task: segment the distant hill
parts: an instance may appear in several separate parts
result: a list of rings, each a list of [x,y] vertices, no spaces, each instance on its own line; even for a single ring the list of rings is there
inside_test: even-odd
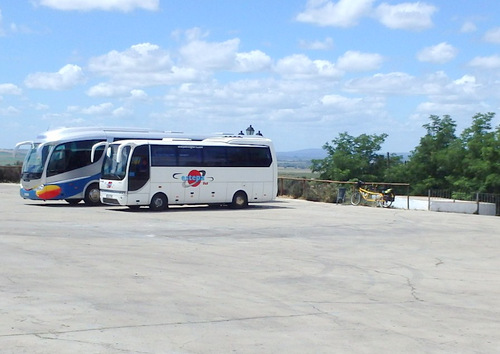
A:
[[[278,161],[303,161],[307,160],[309,161],[313,159],[323,159],[327,157],[327,152],[322,149],[305,149],[301,150],[287,152],[276,152]],[[410,153],[406,152],[402,152],[398,153],[391,153],[391,155],[396,155],[402,157],[403,161],[408,161],[409,159]]]
[[[326,157],[328,153],[322,149],[305,149],[301,150],[287,152],[276,152],[278,161],[309,161],[313,159],[322,159]]]
[[[13,155],[13,150],[5,149],[0,149],[0,166],[22,164],[22,162],[26,153],[26,151],[20,150],[16,156],[15,158]]]

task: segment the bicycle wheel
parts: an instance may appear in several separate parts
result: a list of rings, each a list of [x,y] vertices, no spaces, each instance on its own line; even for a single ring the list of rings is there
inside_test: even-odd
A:
[[[351,204],[357,206],[355,205],[359,205],[361,201],[361,194],[358,192],[354,192],[351,197]]]
[[[381,204],[382,207],[387,208],[391,207],[394,200],[395,199],[394,194],[390,193],[392,194],[386,195],[385,195]]]

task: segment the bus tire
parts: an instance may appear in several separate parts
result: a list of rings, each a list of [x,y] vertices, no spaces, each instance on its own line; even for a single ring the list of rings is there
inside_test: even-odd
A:
[[[231,207],[234,209],[239,209],[246,208],[248,205],[248,199],[247,194],[243,191],[239,191],[235,193],[232,199]]]
[[[167,209],[168,207],[168,200],[165,194],[161,193],[157,193],[152,197],[151,202],[149,208],[153,211],[163,211]]]
[[[91,183],[87,188],[85,192],[84,201],[86,205],[91,206],[96,206],[101,204],[100,201],[100,192],[98,183]]]

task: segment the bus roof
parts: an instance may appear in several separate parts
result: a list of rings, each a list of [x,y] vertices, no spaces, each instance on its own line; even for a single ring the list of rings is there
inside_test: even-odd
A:
[[[223,135],[225,136],[212,136],[204,138],[172,137],[164,138],[161,140],[150,140],[128,139],[115,142],[115,144],[127,144],[136,146],[146,144],[173,145],[171,144],[182,145],[201,145],[205,146],[228,145],[245,145],[254,146],[258,145],[263,146],[269,146],[273,144],[270,139],[259,136]]]
[[[128,138],[134,137],[135,138],[161,138],[169,136],[178,136],[182,134],[181,132],[173,132],[140,128],[125,128],[103,127],[73,127],[71,128],[61,128],[47,131],[40,134],[36,137],[36,142],[62,141],[69,140],[96,139],[104,139],[116,137]]]

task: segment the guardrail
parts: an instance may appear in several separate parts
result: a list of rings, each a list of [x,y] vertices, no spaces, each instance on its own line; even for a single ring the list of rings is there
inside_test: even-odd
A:
[[[430,211],[430,207],[432,201],[438,201],[442,199],[447,200],[453,202],[459,201],[463,201],[472,202],[476,204],[476,210],[475,214],[479,214],[480,207],[481,203],[487,203],[495,205],[495,215],[500,215],[500,194],[473,192],[464,192],[447,190],[429,189],[428,192],[428,203]]]

